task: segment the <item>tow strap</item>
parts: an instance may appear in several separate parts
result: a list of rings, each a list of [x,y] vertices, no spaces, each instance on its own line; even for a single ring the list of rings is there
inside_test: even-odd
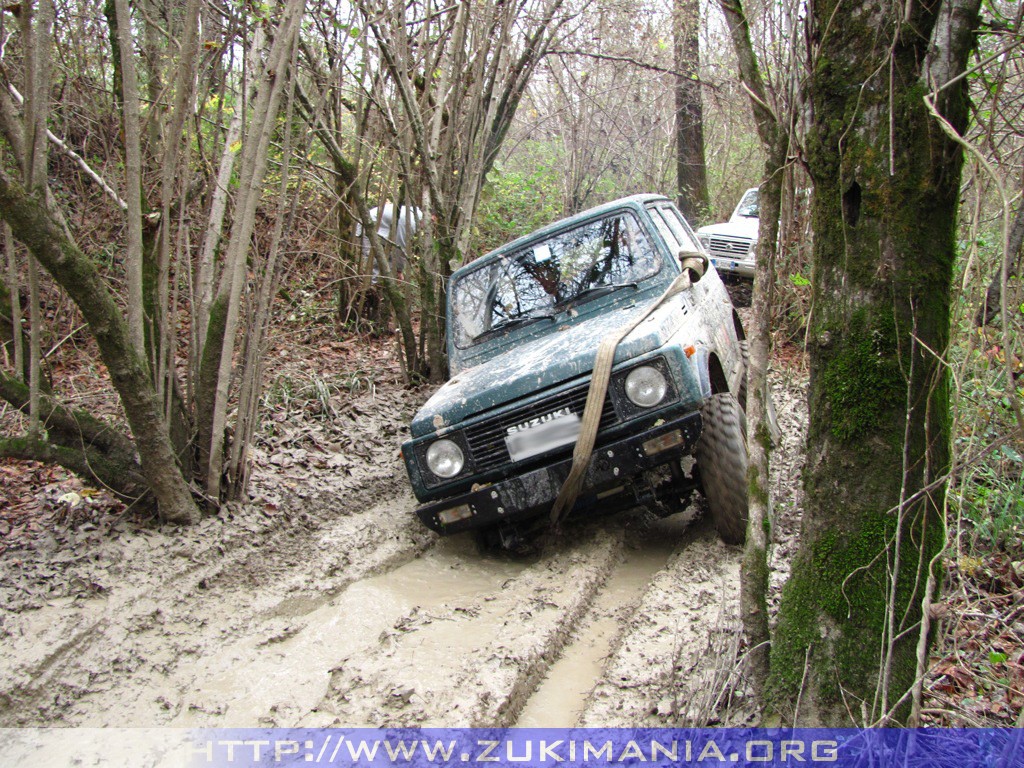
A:
[[[601,340],[595,359],[590,386],[581,421],[581,431],[574,448],[572,466],[551,509],[550,518],[552,525],[556,525],[574,506],[579,495],[595,444],[616,350],[622,340],[672,297],[686,290],[703,276],[708,262],[704,255],[696,252],[683,252],[679,254],[682,270],[661,296],[639,315],[624,326],[609,333]]]

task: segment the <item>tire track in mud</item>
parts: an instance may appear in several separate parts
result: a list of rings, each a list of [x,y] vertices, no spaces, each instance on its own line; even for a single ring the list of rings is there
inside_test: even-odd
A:
[[[579,541],[559,543],[533,563],[514,563],[479,557],[467,558],[455,542],[435,549],[424,560],[435,560],[427,587],[440,597],[431,604],[416,604],[365,648],[345,658],[333,669],[328,693],[303,725],[380,726],[451,726],[474,727],[512,725],[518,711],[621,556],[623,533],[602,525],[577,532]],[[463,578],[476,583],[479,589],[462,589]],[[399,571],[387,576],[392,581]]]
[[[689,530],[682,544],[663,569],[653,578],[606,664],[604,673],[588,697],[577,724],[582,727],[628,727],[705,726],[717,722],[724,702],[720,699],[732,690],[739,642],[739,580],[742,548],[722,544],[707,517]]]
[[[437,540],[414,521],[412,496],[383,481],[391,495],[372,494],[379,502],[350,515],[320,507],[310,512],[327,517],[317,529],[261,532],[255,547],[241,547],[127,598],[93,601],[97,619],[51,664],[20,670],[24,687],[4,687],[10,706],[0,707],[0,725],[49,724],[92,726],[511,726],[672,724],[688,714],[681,708],[707,680],[700,667],[727,586],[737,591],[739,550],[721,545],[708,523],[689,524],[692,513],[655,521],[641,511],[568,526],[531,562],[480,556],[468,536]]]
[[[342,660],[333,668],[328,694],[300,724],[307,726],[380,727],[546,727],[575,725],[593,691],[605,685],[606,665],[611,649],[664,609],[664,591],[654,600],[648,598],[672,563],[680,564],[660,589],[675,589],[680,578],[709,574],[727,579],[737,574],[715,571],[711,561],[738,562],[738,549],[721,546],[706,524],[690,528],[693,513],[656,521],[639,512],[567,528],[539,560],[524,565],[477,558],[454,541],[446,541],[419,560],[379,578],[393,590],[408,589],[413,579],[419,580],[413,590],[430,590],[431,600],[417,602],[375,640]],[[666,689],[661,673],[637,683],[635,697],[657,700]],[[661,641],[644,638],[631,649],[643,665],[665,650]],[[702,594],[708,579],[682,589],[685,597]],[[703,621],[691,628],[691,638],[711,628]],[[671,671],[678,657],[670,652],[662,665]]]
[[[691,511],[662,520],[639,519],[640,525],[627,530],[627,541],[622,560],[617,563],[606,583],[574,630],[573,635],[531,695],[517,718],[516,727],[574,727],[591,692],[601,679],[612,650],[626,630],[652,580],[683,542],[695,511]]]
[[[437,541],[421,531],[408,514],[414,503],[410,496],[397,496],[356,514],[343,516],[269,555],[259,568],[245,565],[254,555],[240,552],[221,567],[176,580],[129,603],[121,616],[104,615],[71,656],[51,665],[14,696],[20,717],[0,716],[0,721],[89,726],[492,726],[572,724],[581,711],[598,724],[622,724],[631,716],[643,717],[651,702],[663,696],[679,653],[664,648],[665,613],[673,613],[671,594],[704,594],[679,582],[729,553],[702,524],[694,533],[685,514],[654,522],[641,512],[570,526],[531,562],[480,556],[467,536]],[[611,722],[597,705],[608,692],[632,704],[619,706]],[[699,619],[690,636],[703,640],[709,624]],[[628,661],[606,663],[610,649],[617,647]],[[609,674],[635,675],[628,685],[619,686]],[[293,567],[292,550],[307,552],[307,561]],[[640,669],[620,672],[630,661]]]

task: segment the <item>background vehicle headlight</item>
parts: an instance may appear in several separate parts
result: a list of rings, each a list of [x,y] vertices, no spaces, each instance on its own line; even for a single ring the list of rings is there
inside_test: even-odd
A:
[[[704,249],[710,251],[710,235],[698,233],[698,238]]]
[[[652,366],[640,366],[630,372],[625,381],[625,392],[630,401],[639,407],[650,407],[656,405],[664,399],[668,390],[667,382],[662,372]]]
[[[426,461],[429,468],[435,475],[444,478],[453,478],[462,471],[465,462],[462,450],[454,441],[442,439],[433,443],[426,452]]]

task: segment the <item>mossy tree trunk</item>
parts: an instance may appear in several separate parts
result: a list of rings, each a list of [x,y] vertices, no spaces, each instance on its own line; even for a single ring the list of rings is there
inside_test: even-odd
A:
[[[28,436],[0,437],[0,456],[48,462],[61,465],[82,477],[92,479],[112,491],[126,502],[146,508],[154,501],[136,457],[135,444],[109,424],[84,411],[68,409],[46,393],[40,393],[39,416],[46,429],[46,440]],[[0,398],[27,415],[30,409],[30,388],[15,377],[0,371]]]
[[[42,202],[0,170],[0,207],[16,238],[22,242],[65,290],[81,311],[97,342],[101,356],[124,408],[139,456],[142,472],[163,516],[170,521],[190,523],[200,519],[188,485],[178,468],[159,400],[152,385],[147,361],[131,342],[127,323],[93,261],[78,248]]]
[[[749,356],[747,376],[748,394],[745,406],[748,431],[748,523],[741,573],[740,608],[745,638],[749,648],[746,658],[746,674],[758,696],[762,695],[769,672],[770,636],[767,599],[769,584],[768,552],[772,515],[769,487],[772,442],[769,423],[770,399],[767,375],[771,351],[771,311],[773,303],[775,271],[778,262],[779,230],[783,182],[790,143],[790,118],[784,123],[769,105],[770,97],[752,42],[749,23],[741,0],[720,0],[720,5],[728,25],[736,56],[740,78],[748,93],[752,112],[765,155],[764,173],[759,190],[760,223],[751,311],[752,317],[748,334]],[[777,98],[777,112],[793,114],[799,107]]]
[[[908,713],[925,580],[943,543],[944,476],[949,466],[949,386],[941,358],[948,346],[951,285],[962,152],[929,114],[924,96],[963,72],[978,17],[978,0],[941,3],[821,0],[813,5],[810,37],[816,46],[808,91],[814,112],[807,157],[814,186],[813,315],[810,322],[810,420],[805,471],[805,512],[800,549],[784,592],[772,648],[768,701],[783,720],[804,725],[845,725],[901,722]],[[941,91],[937,108],[961,132],[968,114],[964,79]]]

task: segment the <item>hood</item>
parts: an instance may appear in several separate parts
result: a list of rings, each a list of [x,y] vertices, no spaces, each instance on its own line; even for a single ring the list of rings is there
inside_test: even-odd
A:
[[[412,436],[416,438],[459,424],[466,418],[588,374],[592,369],[598,346],[602,338],[636,318],[648,305],[648,301],[631,303],[582,321],[558,323],[547,335],[523,343],[474,367],[462,371],[438,390],[418,412],[411,425]],[[689,299],[676,295],[632,332],[618,347],[615,357],[616,364],[659,348],[682,322],[684,315],[679,305]]]
[[[757,218],[741,218],[737,219],[739,220],[705,226],[697,230],[697,235],[714,235],[738,237],[744,237],[752,239],[756,239],[758,235],[759,221]]]

